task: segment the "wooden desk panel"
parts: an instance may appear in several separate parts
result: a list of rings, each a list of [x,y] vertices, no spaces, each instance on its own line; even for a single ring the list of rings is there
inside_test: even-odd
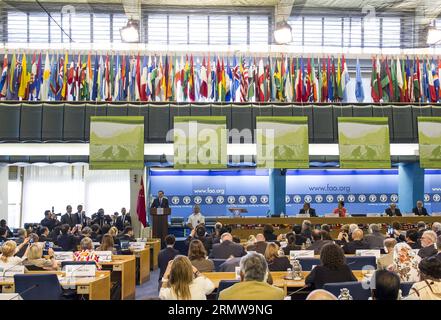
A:
[[[139,280],[137,284],[140,285],[145,282],[147,282],[150,278],[150,246],[146,245],[145,249],[141,250],[137,250],[133,252],[136,258],[139,263]]]
[[[105,267],[111,267],[112,272],[121,272],[121,299],[124,300],[131,299],[135,299],[136,283],[136,259],[134,255],[112,255],[112,262],[100,262],[101,265]]]
[[[151,270],[156,270],[158,267],[158,256],[159,252],[161,249],[161,240],[159,239],[148,239],[146,243],[146,245],[149,245],[151,249],[150,262],[151,260]]]

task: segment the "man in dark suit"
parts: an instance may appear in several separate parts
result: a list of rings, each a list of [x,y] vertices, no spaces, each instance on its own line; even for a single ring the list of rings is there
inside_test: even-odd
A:
[[[125,230],[123,229],[127,226],[131,226],[131,218],[129,214],[127,213],[125,208],[122,208],[121,211],[121,215],[117,217],[115,224],[119,231]]]
[[[309,214],[311,218],[312,217],[317,217],[315,209],[314,209],[310,207],[310,203],[307,203],[305,202],[302,209],[300,209],[299,214]]]
[[[314,250],[314,254],[317,255],[319,255],[323,246],[329,243],[333,243],[332,242],[331,240],[323,240],[322,235],[323,232],[327,232],[316,229],[315,228],[312,232],[312,237],[313,243],[307,248],[305,249],[310,250]]]
[[[101,227],[106,224],[108,224],[110,225],[112,221],[112,219],[109,215],[105,215],[104,210],[105,209],[100,208],[96,214],[92,215],[92,220],[91,224],[97,224]]]
[[[343,246],[344,253],[347,254],[355,254],[357,249],[358,250],[365,250],[369,249],[369,245],[364,241],[363,240],[363,232],[361,229],[357,229],[352,232],[352,238],[353,240],[347,243]]]
[[[247,247],[247,251],[254,251],[260,253],[264,255],[267,247],[267,242],[264,240],[266,240],[263,234],[257,234],[256,237],[256,243]]]
[[[164,193],[161,189],[159,192],[158,190],[158,196],[152,203],[151,208],[169,208],[169,206],[168,199],[164,197]]]
[[[423,202],[421,201],[417,201],[416,207],[412,209],[412,211],[415,215],[424,216],[428,216],[428,215],[427,211],[425,207],[423,207]]]
[[[87,217],[85,212],[83,211],[83,207],[82,205],[78,205],[77,208],[77,212],[76,214],[79,218],[79,224],[80,224],[84,227],[88,225],[89,224],[91,219]]]
[[[67,224],[72,228],[74,227],[81,222],[80,216],[76,213],[72,213],[72,206],[70,205],[69,204],[66,208],[66,212],[61,218],[61,224]]]
[[[245,255],[246,253],[243,246],[239,244],[233,242],[233,236],[229,233],[224,233],[221,237],[221,243],[213,245],[213,247],[209,257],[215,259],[226,259],[232,256],[235,257],[240,257]]]
[[[389,207],[389,208],[386,209],[385,212],[388,216],[402,216],[401,212],[399,208],[397,208],[395,203],[391,203]]]
[[[438,251],[435,247],[437,240],[437,236],[435,232],[431,230],[426,230],[423,234],[421,238],[421,248],[418,253],[419,256],[424,259],[425,258],[435,255],[437,255]]]
[[[161,285],[161,281],[164,274],[167,268],[169,261],[173,260],[178,254],[179,256],[179,251],[175,249],[174,248],[175,240],[175,236],[173,235],[166,235],[165,240],[166,248],[161,250],[158,255],[158,266],[160,271],[159,278],[159,286]]]
[[[41,226],[47,227],[50,230],[48,231],[52,231],[56,226],[61,225],[60,221],[57,220],[55,215],[49,210],[47,210],[44,212],[45,218],[40,222]]]
[[[61,228],[61,235],[59,235],[56,241],[56,244],[61,247],[64,251],[75,251],[79,241],[77,237],[73,235],[70,231],[70,228],[68,224],[63,224]]]
[[[381,225],[377,224],[371,224],[369,227],[369,231],[370,233],[364,237],[365,242],[369,245],[369,249],[382,249],[384,248],[384,244],[385,236],[381,233],[380,228],[381,230]]]

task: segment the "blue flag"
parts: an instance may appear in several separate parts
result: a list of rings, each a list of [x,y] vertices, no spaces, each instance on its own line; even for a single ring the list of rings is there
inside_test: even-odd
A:
[[[98,71],[99,65],[98,58],[97,54],[95,58],[95,63],[93,77],[93,82],[92,97],[92,101],[96,101],[98,93]]]
[[[365,95],[364,97],[364,92],[361,74],[359,59],[357,57],[356,72],[356,81],[355,94],[357,102],[361,103],[362,102],[364,101]]]

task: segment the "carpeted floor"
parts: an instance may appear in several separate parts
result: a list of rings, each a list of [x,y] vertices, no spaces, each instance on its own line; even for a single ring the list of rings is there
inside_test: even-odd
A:
[[[158,298],[158,287],[159,269],[150,272],[150,280],[146,282],[141,285],[136,286],[136,300],[142,300],[154,298]]]

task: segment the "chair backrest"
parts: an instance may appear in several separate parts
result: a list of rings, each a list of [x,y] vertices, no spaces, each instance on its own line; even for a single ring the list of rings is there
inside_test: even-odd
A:
[[[402,282],[400,283],[400,287],[402,294],[403,298],[404,297],[408,295],[412,286],[415,283],[413,282]]]
[[[217,272],[219,272],[220,266],[227,260],[225,259],[210,259],[213,261],[216,273]]]
[[[372,271],[377,269],[377,261],[375,256],[347,256],[346,258],[346,262],[348,266],[349,266],[351,270],[363,270],[367,266],[371,266]]]
[[[349,290],[349,294],[352,296],[353,300],[368,300],[371,295],[371,290],[368,288],[363,288],[363,286],[361,282],[354,281],[352,282],[328,283],[324,285],[323,289],[328,291],[335,295],[337,297],[341,294],[341,289],[345,288]]]
[[[61,267],[63,268],[68,265],[95,265],[95,261],[62,261],[61,263]]]
[[[320,259],[316,258],[310,258],[304,257],[306,258],[301,257],[303,258],[298,258],[298,260],[302,268],[302,271],[311,271],[313,266],[320,265]]]
[[[62,290],[58,278],[56,274],[15,274],[14,277],[15,289],[16,293],[21,295],[24,300],[61,300]]]
[[[239,280],[221,280],[218,286],[216,299],[218,300],[219,299],[219,295],[222,290],[226,289],[239,282]]]

